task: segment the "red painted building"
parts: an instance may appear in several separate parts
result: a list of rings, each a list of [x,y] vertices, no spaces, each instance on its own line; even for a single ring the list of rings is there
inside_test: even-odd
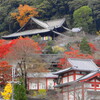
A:
[[[57,78],[59,76],[55,75],[54,75],[50,72],[43,72],[41,73],[28,73],[27,78],[28,89],[31,90],[35,90],[44,89],[49,90],[53,90],[55,85],[56,85],[53,80]]]
[[[58,75],[58,77],[56,81],[58,85],[54,86],[57,90],[57,88],[61,90],[62,96],[63,97],[62,100],[100,100],[100,68],[90,59],[68,59],[68,60],[71,65],[71,67],[64,69],[54,73],[54,75]]]

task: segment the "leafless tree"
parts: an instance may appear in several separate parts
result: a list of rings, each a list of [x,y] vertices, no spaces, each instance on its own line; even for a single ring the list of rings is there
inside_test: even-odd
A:
[[[27,87],[27,73],[30,71],[34,71],[32,70],[37,71],[41,71],[42,67],[46,66],[45,65],[42,61],[42,58],[37,54],[40,52],[37,48],[38,45],[33,40],[29,39],[21,39],[17,41],[15,45],[14,45],[10,48],[10,52],[6,55],[6,59],[7,59],[12,63],[16,62],[18,68],[17,69],[21,70],[19,71],[21,74],[22,79],[23,77],[25,84],[26,89]]]

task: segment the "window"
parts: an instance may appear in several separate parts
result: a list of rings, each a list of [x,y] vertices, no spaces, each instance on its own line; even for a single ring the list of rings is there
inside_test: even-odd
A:
[[[48,79],[48,89],[54,89],[54,84],[53,79]]]
[[[81,74],[86,74],[86,72],[81,72]]]
[[[63,79],[63,83],[66,83],[67,81],[67,77],[64,77]]]
[[[37,83],[32,83],[31,81],[29,88],[30,86],[30,89],[37,89]]]
[[[39,83],[39,89],[46,89],[46,87],[44,83]]]
[[[74,77],[73,76],[69,76],[69,82],[73,81],[74,79]]]
[[[53,89],[53,84],[51,83],[49,83],[48,89]]]

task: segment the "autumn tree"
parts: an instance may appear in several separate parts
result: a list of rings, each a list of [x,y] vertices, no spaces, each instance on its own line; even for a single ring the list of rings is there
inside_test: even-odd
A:
[[[64,56],[63,57],[59,59],[58,67],[60,68],[64,68],[69,67],[71,66],[69,62],[67,60],[68,58],[72,58],[85,59],[93,59],[93,56],[89,54],[84,54],[80,52],[82,51],[78,50],[73,49],[75,48],[70,47],[69,49],[71,50],[69,51],[64,52]]]
[[[2,95],[4,100],[10,100],[12,93],[12,87],[11,83],[10,83],[6,84],[6,85],[3,92],[1,92],[1,96]]]
[[[0,84],[3,85],[6,83],[8,82],[6,81],[10,81],[12,78],[11,74],[12,76],[12,72],[11,68],[12,66],[7,63],[9,62],[5,61],[1,61],[0,64],[0,77],[1,83]]]
[[[24,80],[26,89],[27,87],[27,80],[26,76],[27,78],[27,73],[30,71],[28,70],[32,71],[37,70],[42,71],[41,68],[44,67],[44,63],[42,61],[41,57],[38,55],[41,54],[41,49],[38,43],[36,42],[33,41],[35,40],[32,40],[29,38],[28,37],[24,38],[20,37],[19,39],[11,40],[16,43],[13,45],[12,46],[10,49],[9,53],[6,55],[6,60],[7,58],[11,61],[9,62],[17,62],[17,67],[21,70],[19,71],[21,76]]]
[[[19,22],[20,26],[22,26],[28,21],[30,17],[34,17],[38,15],[38,11],[37,13],[36,8],[31,7],[27,5],[22,5],[20,4],[18,8],[18,11],[14,13],[11,13],[12,18],[13,17]]]
[[[0,59],[1,59],[7,54],[8,50],[9,47],[7,45],[6,40],[0,40]]]
[[[14,40],[10,41],[4,40],[0,40],[0,59],[4,59],[4,58],[8,53],[11,46],[15,44],[16,41]]]

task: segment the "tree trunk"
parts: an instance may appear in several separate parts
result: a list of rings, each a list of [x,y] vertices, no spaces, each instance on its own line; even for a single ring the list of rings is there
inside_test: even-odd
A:
[[[27,90],[27,74],[25,61],[24,62],[24,81],[25,87]]]

